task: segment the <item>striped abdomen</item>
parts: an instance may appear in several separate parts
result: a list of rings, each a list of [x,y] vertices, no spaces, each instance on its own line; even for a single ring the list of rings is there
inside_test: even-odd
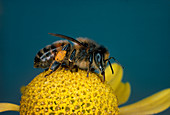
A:
[[[49,68],[51,64],[54,59],[57,52],[62,50],[63,48],[66,44],[71,44],[66,40],[59,40],[61,41],[57,41],[52,44],[53,45],[48,45],[44,48],[40,50],[37,54],[34,59],[34,67],[37,68]]]

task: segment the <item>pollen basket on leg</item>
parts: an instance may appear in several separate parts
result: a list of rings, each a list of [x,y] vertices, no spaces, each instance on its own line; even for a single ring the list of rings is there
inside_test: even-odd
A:
[[[56,54],[55,59],[56,61],[60,62],[64,60],[66,53],[66,51],[60,51]]]

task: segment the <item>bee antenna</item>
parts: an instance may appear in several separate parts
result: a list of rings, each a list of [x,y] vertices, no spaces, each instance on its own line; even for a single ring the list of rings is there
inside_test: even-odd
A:
[[[114,72],[110,61],[108,59],[108,62],[110,66],[112,73],[113,75],[114,73]]]
[[[108,61],[109,64],[113,75],[114,72],[113,69],[111,65],[111,62],[108,60],[113,59],[114,59],[115,62],[122,66],[123,70],[125,68],[113,57],[111,57],[105,60],[104,61],[104,62]]]
[[[80,45],[81,46],[87,47],[84,45],[84,44],[75,39],[64,35],[51,33],[47,33],[53,36],[64,38],[71,41],[76,43]]]

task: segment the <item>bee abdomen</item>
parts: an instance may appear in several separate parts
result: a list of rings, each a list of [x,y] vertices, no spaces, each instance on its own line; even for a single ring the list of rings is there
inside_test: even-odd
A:
[[[40,50],[37,54],[34,59],[34,67],[39,68],[39,67],[42,68],[47,68],[51,65],[50,64],[52,61],[54,57],[54,54],[56,53],[53,53],[50,45]]]
[[[70,43],[66,40],[61,40],[63,41],[58,41],[53,43],[52,45],[48,45],[44,48],[40,50],[37,54],[34,59],[34,67],[37,68],[48,68],[54,59],[55,56],[58,51],[63,50],[61,49],[65,46],[63,45]]]

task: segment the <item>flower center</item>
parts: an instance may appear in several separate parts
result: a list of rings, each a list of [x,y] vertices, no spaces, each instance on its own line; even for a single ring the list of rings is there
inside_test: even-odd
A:
[[[68,70],[62,69],[54,72],[50,75],[46,77],[43,77],[50,71],[44,72],[35,77],[26,87],[21,98],[20,114],[51,114],[49,115],[59,114],[63,115],[68,114],[109,114],[113,115],[114,114],[118,114],[118,108],[117,99],[113,92],[112,88],[108,85],[105,83],[101,82],[100,78],[94,73],[90,73],[88,78],[87,76],[87,72],[82,70],[78,70],[78,72],[71,72]]]

